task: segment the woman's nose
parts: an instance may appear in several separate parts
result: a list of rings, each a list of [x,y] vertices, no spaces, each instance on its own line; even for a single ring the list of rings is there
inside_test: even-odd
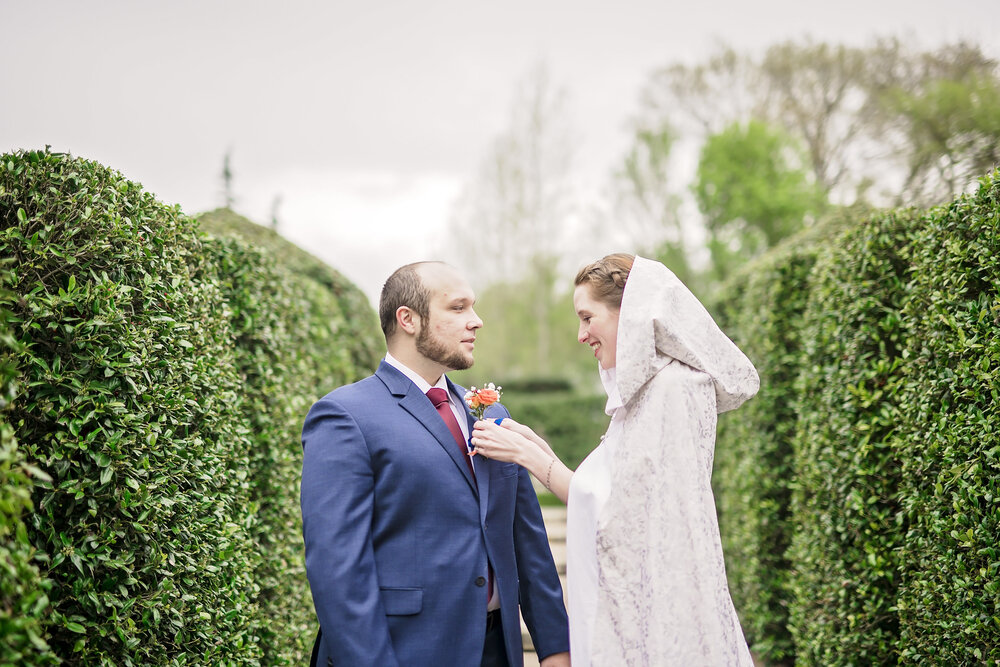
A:
[[[589,334],[585,328],[585,327],[581,322],[578,332],[578,342],[585,345]]]

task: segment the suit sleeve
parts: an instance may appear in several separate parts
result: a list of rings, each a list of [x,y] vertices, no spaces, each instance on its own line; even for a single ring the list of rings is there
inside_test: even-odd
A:
[[[569,639],[568,620],[563,598],[563,591],[553,559],[536,494],[527,469],[521,468],[518,474],[518,485],[514,524],[515,551],[519,580],[520,606],[539,659],[543,659],[552,654],[569,651]]]
[[[374,475],[370,454],[358,423],[333,399],[328,397],[316,402],[304,422],[302,438],[304,450],[301,490],[301,504],[307,574],[325,645],[335,664],[363,664],[398,665],[391,644],[386,615],[380,595],[371,534],[374,497]]]

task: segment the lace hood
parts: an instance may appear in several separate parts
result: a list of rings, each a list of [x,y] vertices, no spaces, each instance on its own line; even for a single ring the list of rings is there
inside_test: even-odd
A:
[[[756,393],[759,387],[759,377],[753,365],[737,346],[721,331],[705,308],[680,280],[661,263],[636,256],[624,292],[617,334],[616,367],[617,384],[622,401],[627,405],[643,385],[673,359],[706,373],[713,379],[716,396],[716,408],[719,413],[735,409]]]

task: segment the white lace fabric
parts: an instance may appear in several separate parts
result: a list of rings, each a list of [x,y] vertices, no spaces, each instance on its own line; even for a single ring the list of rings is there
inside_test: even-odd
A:
[[[617,346],[617,388],[626,411],[620,440],[614,450],[610,493],[597,518],[598,601],[590,644],[593,666],[636,665],[660,666],[734,665],[752,667],[752,661],[728,589],[711,482],[717,413],[735,408],[756,393],[760,382],[752,364],[718,327],[696,297],[663,264],[637,256],[627,282],[620,315]]]

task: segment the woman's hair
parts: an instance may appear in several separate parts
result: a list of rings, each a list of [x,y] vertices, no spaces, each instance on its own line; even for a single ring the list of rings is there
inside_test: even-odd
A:
[[[623,253],[614,253],[583,267],[577,274],[574,285],[579,286],[585,284],[589,285],[593,297],[611,308],[620,309],[625,285],[634,261],[634,255]]]

